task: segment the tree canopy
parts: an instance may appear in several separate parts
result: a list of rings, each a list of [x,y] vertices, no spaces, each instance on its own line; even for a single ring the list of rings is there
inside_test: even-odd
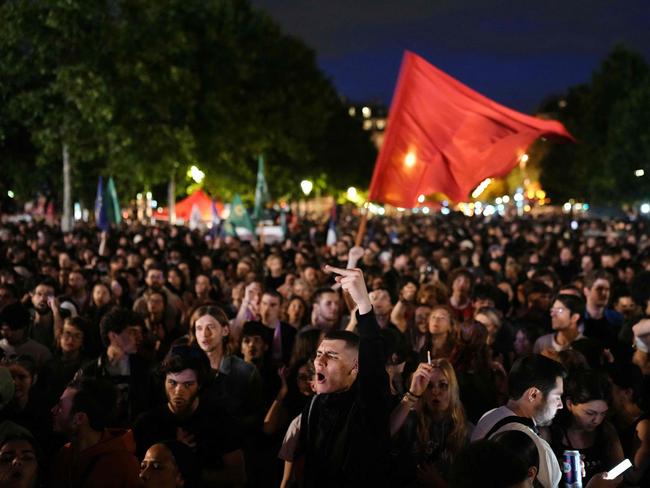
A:
[[[566,97],[554,101],[541,108],[541,112],[557,112],[558,117],[577,139],[577,144],[552,145],[542,161],[541,182],[555,203],[574,198],[599,204],[633,203],[648,195],[650,188],[650,73],[646,61],[639,55],[622,46],[616,46],[597,70],[588,84],[571,87]],[[634,172],[642,168],[646,175],[638,178]]]
[[[120,194],[128,194],[166,182],[173,172],[180,181],[192,164],[206,172],[205,187],[218,197],[229,198],[235,191],[253,196],[257,155],[263,154],[267,163],[267,180],[273,196],[299,193],[299,180],[325,173],[331,189],[368,183],[375,155],[370,139],[348,115],[331,82],[317,68],[314,52],[297,39],[284,34],[269,16],[252,8],[248,0],[171,0],[163,3],[152,0],[92,2],[77,0],[54,0],[47,2],[2,2],[0,15],[0,157],[8,179],[5,183],[25,194],[44,187],[59,190],[62,144],[68,144],[73,167],[76,197],[91,203],[98,174],[114,175]]]

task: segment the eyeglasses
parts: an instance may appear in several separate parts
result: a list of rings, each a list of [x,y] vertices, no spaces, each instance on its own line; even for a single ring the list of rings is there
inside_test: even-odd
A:
[[[62,335],[63,338],[66,339],[83,340],[83,333],[79,333],[63,332]]]
[[[550,311],[551,314],[560,314],[564,312],[567,309],[562,307],[558,307],[556,308],[551,308]]]

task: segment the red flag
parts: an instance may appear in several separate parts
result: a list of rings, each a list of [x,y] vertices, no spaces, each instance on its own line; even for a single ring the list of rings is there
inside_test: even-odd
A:
[[[436,68],[417,55],[406,51],[390,111],[385,138],[375,166],[368,199],[406,208],[417,206],[417,196],[440,192],[457,201],[466,200],[470,191],[487,177],[503,177],[509,173],[530,144],[537,138],[543,136],[556,136],[573,141],[573,137],[560,122],[532,117],[507,108],[479,94]]]

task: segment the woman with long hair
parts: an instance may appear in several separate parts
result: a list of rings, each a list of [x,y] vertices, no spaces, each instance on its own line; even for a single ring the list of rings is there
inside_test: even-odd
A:
[[[565,386],[565,408],[555,419],[549,429],[543,431],[543,436],[547,438],[557,457],[562,462],[564,450],[576,450],[580,452],[585,468],[584,484],[596,474],[610,469],[624,459],[624,453],[616,429],[606,419],[612,401],[611,384],[605,375],[597,371],[588,370],[575,373],[567,379]]]
[[[429,486],[442,487],[447,486],[446,480],[452,463],[457,454],[469,441],[472,426],[466,421],[465,411],[460,399],[458,384],[454,369],[448,359],[435,359],[430,363],[421,363],[412,376],[409,390],[391,413],[390,428],[394,448],[392,454],[394,462],[393,473],[395,477],[392,481],[397,486],[415,486],[419,482]]]

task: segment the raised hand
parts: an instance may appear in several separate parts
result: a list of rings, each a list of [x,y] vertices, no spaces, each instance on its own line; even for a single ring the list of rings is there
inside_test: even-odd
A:
[[[337,274],[336,281],[340,284],[344,291],[347,291],[358,307],[360,314],[365,314],[371,311],[372,308],[368,294],[363,274],[361,270],[357,268],[351,269],[344,269],[326,265],[323,270],[328,273],[333,273]]]
[[[433,367],[426,363],[420,363],[415,371],[412,376],[411,383],[409,391],[418,397],[422,395],[426,389],[428,385],[433,371]]]

